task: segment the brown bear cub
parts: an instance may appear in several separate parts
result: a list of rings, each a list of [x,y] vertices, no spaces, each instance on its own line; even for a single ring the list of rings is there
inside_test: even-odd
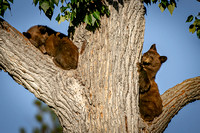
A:
[[[155,78],[156,74],[160,68],[162,63],[164,63],[167,59],[167,57],[165,56],[161,56],[157,53],[156,46],[154,43],[149,50],[145,53],[143,54],[142,58],[141,63],[138,63],[139,81],[140,86],[139,87],[139,105],[141,117],[146,121],[151,121],[162,113],[162,109],[163,105],[162,104],[162,100],[159,93],[158,87],[155,81]]]
[[[78,64],[78,55],[79,57],[78,49],[69,38],[65,35],[61,33],[57,32],[46,26],[38,25],[31,27],[27,32],[23,32],[24,36],[26,36],[34,46],[38,48],[42,53],[47,54],[55,58],[53,60],[55,64],[65,70],[74,69],[76,69]]]
[[[48,38],[51,34],[56,34],[56,32],[50,28],[46,26],[38,25],[31,27],[27,32],[23,32],[23,35],[27,37],[34,46],[40,49],[42,53],[45,53],[46,52],[44,48],[45,43]]]

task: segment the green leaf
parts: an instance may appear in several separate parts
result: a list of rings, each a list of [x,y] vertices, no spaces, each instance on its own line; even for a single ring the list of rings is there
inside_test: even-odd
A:
[[[42,131],[45,132],[46,131],[47,133],[48,125],[44,123],[42,125]]]
[[[46,12],[45,14],[51,21],[51,19],[53,15],[53,10],[55,9],[50,7]]]
[[[197,16],[200,17],[200,11]]]
[[[100,25],[100,21],[98,22],[97,20],[96,23],[97,27],[101,26]]]
[[[59,0],[54,0],[55,3],[58,7]]]
[[[73,21],[75,17],[75,14],[73,13],[71,13],[70,20]]]
[[[106,8],[106,12],[105,12],[108,18],[110,16],[110,12],[109,9]]]
[[[195,18],[195,20],[193,24],[196,26],[200,26],[200,19]]]
[[[69,21],[71,17],[71,15],[72,13],[68,11],[67,10],[65,17],[66,20]]]
[[[87,14],[84,19],[84,21],[85,23],[90,25],[89,18],[89,16]]]
[[[161,3],[158,5],[162,13],[165,9]]]
[[[101,13],[105,12],[105,7],[103,5],[101,8]]]
[[[70,20],[69,27],[73,26],[72,20],[71,22]]]
[[[63,4],[65,0],[61,0],[62,5]]]
[[[60,9],[61,13],[65,12],[67,9],[67,7],[61,6]]]
[[[11,11],[10,4],[7,0],[4,0],[2,4],[2,2],[0,2],[0,6],[1,6],[0,8],[4,13],[7,9],[8,7]]]
[[[188,17],[186,21],[187,22],[191,22],[193,19],[193,15],[192,15],[188,16]]]
[[[38,128],[34,128],[32,132],[35,133],[40,133],[40,129]]]
[[[189,31],[190,32],[192,32],[192,35],[196,30],[195,26],[192,24],[191,26],[190,24]]]
[[[40,100],[35,100],[34,103],[36,106],[41,107],[42,106],[42,102],[38,101]]]
[[[98,20],[100,20],[100,12],[96,11],[93,13],[93,16]]]
[[[197,35],[200,40],[200,29],[198,30],[197,31]]]
[[[34,5],[36,6],[39,0],[33,0]]]
[[[96,20],[92,14],[89,14],[88,16],[87,14],[84,20],[86,20],[84,22],[89,25],[92,26],[94,26],[94,24]]]
[[[73,4],[77,4],[77,0],[71,0],[72,5]]]
[[[167,6],[169,7],[167,7],[171,15],[172,15],[173,12],[175,8],[175,4],[173,3],[169,5]]]
[[[161,3],[164,8],[168,7],[167,6],[168,4],[169,6],[169,4],[168,0],[161,0]]]
[[[59,13],[56,18],[56,21],[59,22],[60,20],[60,13]]]
[[[3,8],[0,8],[0,14],[3,18],[4,16],[5,10],[7,9],[7,5],[6,8],[3,4]]]
[[[75,19],[76,17],[77,12],[76,14],[76,12],[77,8],[75,8],[72,13],[73,14],[74,14]]]
[[[20,128],[20,133],[26,133],[26,130],[24,128]]]
[[[44,1],[44,3],[43,1],[41,5],[40,5],[44,12],[46,13],[47,11],[50,7],[50,5],[48,1]]]
[[[70,9],[72,9],[72,7],[71,3],[68,3],[66,7]]]
[[[80,2],[77,2],[76,6],[77,4],[77,8],[80,8]]]
[[[42,115],[38,114],[36,115],[36,119],[38,122],[42,122],[43,120],[43,119]]]
[[[88,15],[91,17],[91,23],[93,27],[96,21],[96,19],[93,15],[93,14]]]
[[[64,16],[60,16],[60,19],[58,23],[60,24],[60,23],[65,21],[66,20]]]

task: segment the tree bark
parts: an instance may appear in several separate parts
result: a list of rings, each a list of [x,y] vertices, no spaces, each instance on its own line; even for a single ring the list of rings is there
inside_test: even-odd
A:
[[[87,96],[88,102],[86,108],[90,113],[86,116],[86,120],[89,131],[94,132],[138,132],[138,123],[139,117],[138,102],[138,82],[137,84],[138,77],[136,64],[140,59],[144,35],[145,21],[143,4],[138,0],[133,0],[131,1],[125,1],[124,3],[110,2],[109,8],[111,15],[109,18],[105,17],[101,18],[101,28],[97,31],[94,34],[85,30],[85,25],[81,25],[76,31],[74,37],[74,41],[78,46],[78,41],[86,39],[88,42],[84,55],[79,59],[79,73],[83,82],[86,86],[85,92]]]
[[[200,98],[200,94],[199,90],[200,86],[200,77],[187,80],[164,93],[162,96],[164,108],[162,114],[151,123],[144,122],[140,117],[139,113],[138,100],[139,93],[138,88],[138,76],[136,64],[140,60],[144,35],[145,22],[143,5],[140,0],[131,0],[119,3],[114,1],[108,1],[111,14],[110,18],[102,17],[101,22],[101,28],[93,33],[85,30],[85,25],[83,24],[76,29],[73,42],[80,48],[83,42],[87,40],[87,45],[84,52],[80,55],[78,68],[75,70],[63,70],[54,65],[51,57],[44,55],[36,48],[20,33],[6,22],[2,20],[0,22],[0,68],[7,72],[18,82],[53,109],[57,115],[65,132],[162,132],[167,126],[173,116],[187,103]]]

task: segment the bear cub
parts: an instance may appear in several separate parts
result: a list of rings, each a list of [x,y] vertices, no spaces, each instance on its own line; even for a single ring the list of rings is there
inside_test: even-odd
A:
[[[39,49],[42,53],[47,54],[53,57],[53,60],[55,64],[65,70],[74,69],[76,69],[78,64],[78,58],[79,56],[78,49],[69,38],[65,35],[61,33],[57,32],[46,26],[38,25],[31,27],[27,32],[23,32],[23,35],[27,37],[33,45]]]
[[[45,43],[48,38],[51,34],[55,34],[56,32],[50,28],[46,26],[39,25],[35,25],[37,26],[34,26],[29,29],[28,30],[27,32],[23,32],[23,35],[29,39],[29,41],[43,53],[47,53],[46,52],[44,48]]]
[[[158,87],[155,81],[156,74],[160,68],[162,63],[164,63],[167,59],[167,57],[165,56],[161,56],[157,53],[156,46],[154,43],[149,50],[145,53],[143,55],[141,61],[141,63],[138,63],[139,81],[139,106],[141,117],[146,121],[151,121],[162,113],[162,109],[163,105],[162,104],[162,100],[159,93]]]

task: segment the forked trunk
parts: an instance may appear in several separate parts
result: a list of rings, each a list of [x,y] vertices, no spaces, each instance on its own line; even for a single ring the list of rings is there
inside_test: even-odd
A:
[[[108,19],[106,16],[101,19],[101,28],[93,33],[86,31],[82,25],[75,31],[74,42],[77,44],[82,44],[77,42],[81,40],[87,40],[87,46],[82,56],[80,57],[78,70],[81,76],[82,81],[85,86],[85,92],[87,99],[86,105],[85,105],[87,129],[92,132],[138,132],[138,117],[139,112],[138,107],[138,77],[136,65],[141,55],[141,51],[144,38],[144,29],[145,25],[143,4],[138,0],[132,0],[121,4],[119,3],[113,3],[109,7],[111,15]]]
[[[64,132],[103,132],[116,133],[127,132],[131,133],[144,132],[162,132],[167,126],[172,117],[186,104],[194,100],[200,99],[200,77],[187,80],[180,84],[172,88],[162,95],[163,105],[163,113],[151,122],[143,122],[139,114],[138,99],[139,94],[138,77],[137,69],[136,65],[140,58],[144,37],[144,29],[145,25],[143,5],[140,0],[120,1],[109,0],[110,18],[102,17],[101,22],[101,28],[93,33],[86,30],[84,24],[76,29],[73,42],[80,48],[84,41],[87,40],[86,48],[80,56],[77,70],[62,70],[54,64],[51,57],[43,54],[28,41],[24,36],[2,19],[0,19],[0,68],[9,73],[15,81],[22,85],[31,92],[38,98],[42,100],[54,110],[60,121]]]

